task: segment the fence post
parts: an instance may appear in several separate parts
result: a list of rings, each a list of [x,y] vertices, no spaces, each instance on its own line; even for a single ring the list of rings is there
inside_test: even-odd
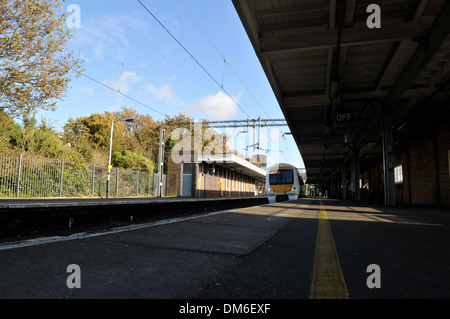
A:
[[[118,197],[118,190],[119,174],[119,169],[120,168],[116,167],[116,185],[115,189],[116,189],[115,197]]]
[[[16,197],[19,197],[20,181],[21,170],[22,158],[22,154],[19,155],[19,160],[17,173],[16,190]]]
[[[91,196],[95,195],[94,194],[95,180],[95,163],[93,163],[92,166],[91,183]]]
[[[60,178],[60,184],[59,197],[62,197],[63,187],[63,180],[64,164],[64,159],[61,160]]]
[[[139,170],[136,170],[136,196],[139,196]]]

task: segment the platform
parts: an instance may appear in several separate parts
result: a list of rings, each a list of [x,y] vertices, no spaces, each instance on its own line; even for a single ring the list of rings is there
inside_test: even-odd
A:
[[[137,198],[82,198],[76,199],[72,198],[38,199],[0,199],[0,241],[14,240],[26,238],[32,238],[51,235],[67,235],[82,231],[88,231],[151,221],[191,215],[195,213],[203,213],[268,203],[267,197],[262,196],[258,197],[197,198],[177,197]]]
[[[133,229],[114,228],[107,232],[91,232],[68,236],[28,241],[29,246],[20,241],[0,244],[0,298],[137,298],[160,299],[200,299],[205,306],[209,300],[251,299],[270,303],[276,299],[291,299],[293,307],[298,307],[298,299],[320,298],[355,299],[450,298],[450,252],[447,248],[450,237],[450,211],[430,207],[410,207],[388,208],[355,202],[314,198],[306,198],[294,201],[262,205],[145,223]],[[65,269],[72,264],[78,264],[81,270],[81,289],[69,289],[65,283],[69,275]],[[369,287],[371,265],[378,265],[380,287]],[[167,314],[179,310],[174,306],[165,304]],[[336,285],[343,290],[335,291]]]

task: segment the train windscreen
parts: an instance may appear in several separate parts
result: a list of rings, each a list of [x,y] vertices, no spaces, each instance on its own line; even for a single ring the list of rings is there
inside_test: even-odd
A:
[[[294,183],[294,179],[293,170],[289,169],[289,170],[284,169],[286,170],[280,170],[272,172],[270,172],[269,177],[269,181],[271,185],[275,185],[292,184]]]

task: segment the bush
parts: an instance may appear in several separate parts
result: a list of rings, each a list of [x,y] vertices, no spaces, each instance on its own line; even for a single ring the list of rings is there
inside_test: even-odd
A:
[[[126,169],[131,169],[143,171],[153,172],[154,168],[153,162],[149,159],[140,154],[130,151],[123,151],[121,152],[113,152],[111,160],[113,165]]]

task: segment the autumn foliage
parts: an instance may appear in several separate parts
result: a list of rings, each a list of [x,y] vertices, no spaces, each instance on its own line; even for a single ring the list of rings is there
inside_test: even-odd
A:
[[[74,57],[73,52],[66,52],[64,46],[70,38],[70,29],[64,26],[66,19],[66,13],[61,13],[62,8],[59,0],[29,0],[25,1],[7,0],[0,0],[0,108],[7,114],[13,116],[19,116],[33,113],[40,109],[49,110],[54,110],[57,102],[65,96],[71,78],[80,74],[82,61]]]

